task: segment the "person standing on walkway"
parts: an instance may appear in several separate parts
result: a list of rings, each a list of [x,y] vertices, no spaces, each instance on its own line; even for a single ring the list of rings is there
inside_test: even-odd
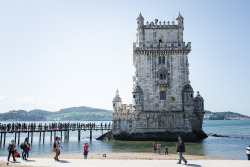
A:
[[[21,148],[23,148],[22,157],[23,160],[27,160],[29,152],[29,148],[28,148],[30,144],[29,142],[29,138],[27,137],[26,137],[23,143],[23,147]]]
[[[179,155],[179,162],[176,164],[181,164],[181,160],[183,160],[186,166],[187,163],[187,160],[184,158],[182,154],[183,154],[184,151],[185,153],[185,146],[183,141],[181,137],[178,137],[177,150],[177,151]]]
[[[7,148],[9,152],[8,157],[8,163],[11,155],[12,154],[13,159],[14,163],[16,160],[14,156],[15,147],[14,140],[11,140],[11,142],[8,147],[9,148]]]
[[[246,149],[246,154],[248,158],[249,161],[250,159],[250,144]]]
[[[159,141],[157,144],[158,155],[159,154],[160,154],[161,145]]]
[[[165,146],[165,155],[168,155],[168,148],[169,147]]]
[[[56,156],[53,158],[57,161],[59,161],[58,157],[60,154],[60,148],[62,148],[60,145],[60,137],[56,137],[55,146],[56,146],[55,151],[56,149]]]
[[[153,144],[154,153],[156,153],[157,146],[155,141]]]
[[[85,143],[83,146],[84,151],[83,155],[84,153],[84,159],[87,159],[87,157],[89,150],[88,151],[89,146],[88,143]]]

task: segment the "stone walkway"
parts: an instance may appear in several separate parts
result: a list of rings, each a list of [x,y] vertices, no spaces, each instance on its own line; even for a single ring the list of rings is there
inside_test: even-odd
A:
[[[185,166],[184,164],[177,164],[177,160],[104,160],[90,159],[86,160],[82,159],[63,159],[58,162],[53,160],[54,159],[42,158],[33,158],[27,161],[24,161],[19,158],[16,164],[10,161],[9,166],[24,166],[45,167],[81,167],[85,166],[90,167],[178,167]],[[186,166],[196,167],[250,167],[250,161],[244,160],[189,160]],[[1,164],[7,164],[6,157],[0,157],[0,162],[6,162]]]

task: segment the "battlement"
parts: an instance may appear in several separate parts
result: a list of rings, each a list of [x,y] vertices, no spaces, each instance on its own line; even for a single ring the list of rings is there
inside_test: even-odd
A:
[[[154,22],[156,23],[150,22],[150,24],[147,20],[146,24],[144,24],[137,28],[148,29],[174,29],[183,28],[182,26],[178,25],[177,26],[173,20],[172,24],[170,24],[169,20],[168,22],[164,21],[163,22],[159,21],[159,25],[158,22]]]
[[[162,50],[179,51],[191,51],[191,42],[188,42],[186,46],[185,43],[186,42],[177,43],[179,42],[152,42],[146,41],[148,42],[139,42],[139,44],[138,45],[135,41],[133,44],[133,48],[134,52],[136,50]]]
[[[132,104],[126,105],[128,104],[121,104],[117,109],[113,111],[113,120],[132,120],[134,117],[134,109]]]

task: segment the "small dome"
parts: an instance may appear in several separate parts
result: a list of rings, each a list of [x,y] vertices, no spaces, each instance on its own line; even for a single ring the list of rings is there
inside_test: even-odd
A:
[[[113,98],[113,102],[122,102],[122,100],[119,95],[119,91],[117,89],[116,94],[117,95]]]
[[[190,84],[188,84],[184,86],[183,91],[184,92],[193,92],[193,89]]]
[[[143,92],[140,86],[137,84],[134,89],[134,92]]]
[[[198,90],[196,96],[194,99],[195,100],[203,100],[203,98],[200,94]]]

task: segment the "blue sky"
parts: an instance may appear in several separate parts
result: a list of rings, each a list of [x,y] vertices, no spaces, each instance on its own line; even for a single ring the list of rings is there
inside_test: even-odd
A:
[[[132,44],[136,39],[136,19],[141,11],[145,21],[152,21],[157,18],[161,21],[172,21],[180,11],[184,19],[184,42],[192,42],[192,50],[189,55],[190,73],[190,81],[195,92],[199,90],[205,101],[205,109],[215,112],[232,111],[250,115],[249,103],[250,83],[250,56],[248,50],[250,46],[249,38],[250,34],[249,11],[250,1],[245,0],[237,1],[222,0],[218,1],[201,1],[197,0],[181,1],[144,1],[115,1],[108,0],[104,1],[62,0],[42,0],[38,1],[28,0],[15,0],[4,1],[0,0],[0,74],[1,78],[0,87],[0,112],[6,112],[10,110],[25,109],[25,110],[40,109],[55,111],[65,107],[82,106],[87,106],[108,109],[112,108],[112,99],[115,95],[115,91],[118,87],[124,104],[132,103],[132,76],[134,72],[132,61]]]

